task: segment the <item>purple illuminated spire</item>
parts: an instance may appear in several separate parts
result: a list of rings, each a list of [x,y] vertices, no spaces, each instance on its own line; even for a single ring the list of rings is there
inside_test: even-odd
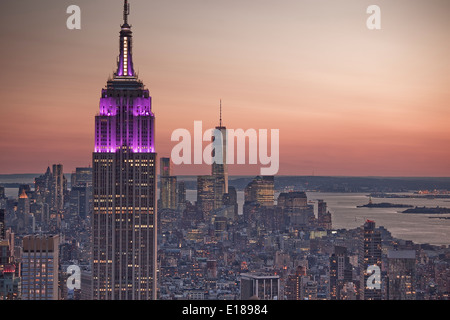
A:
[[[118,68],[115,76],[124,77],[134,77],[135,75],[132,58],[132,34],[131,27],[128,23],[128,16],[130,13],[130,7],[127,0],[124,0],[124,9],[123,18],[124,22],[121,27],[120,36],[120,52],[118,64]]]
[[[120,38],[120,53],[118,65],[118,69],[113,78],[108,81],[106,88],[102,90],[102,94],[99,107],[99,113],[96,118],[95,152],[104,153],[114,153],[118,150],[124,147],[128,148],[135,153],[151,153],[155,152],[154,145],[154,115],[152,112],[152,102],[149,92],[135,74],[133,67],[131,49],[132,51],[132,34],[130,25],[128,25],[128,17],[130,10],[128,0],[124,0],[124,22],[121,27]]]

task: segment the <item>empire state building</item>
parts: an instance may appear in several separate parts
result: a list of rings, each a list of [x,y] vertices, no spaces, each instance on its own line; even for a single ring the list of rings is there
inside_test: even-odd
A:
[[[120,33],[120,52],[115,73],[101,92],[99,111],[95,118],[95,149],[93,155],[93,195],[94,207],[92,223],[93,246],[92,251],[92,276],[93,300],[139,300],[156,299],[156,222],[156,157],[154,140],[155,117],[152,111],[152,101],[149,92],[138,78],[134,70],[132,55],[132,34],[131,27],[128,23],[129,3],[125,0],[123,22]]]

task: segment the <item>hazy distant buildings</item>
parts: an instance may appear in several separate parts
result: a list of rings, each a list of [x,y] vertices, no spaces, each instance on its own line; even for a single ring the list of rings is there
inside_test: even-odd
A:
[[[72,173],[71,178],[71,185],[72,187],[78,185],[88,184],[92,184],[92,177],[93,171],[92,167],[79,167],[74,170],[76,171]]]
[[[215,199],[215,178],[212,176],[197,176],[197,205],[198,209],[202,214],[205,221],[209,221],[211,217],[212,213],[214,209]]]
[[[280,194],[277,200],[277,207],[280,213],[286,217],[288,221],[288,225],[294,227],[304,227],[310,224],[310,223],[314,218],[314,212],[312,208],[308,205],[307,197],[305,192],[288,192],[286,193],[280,193]]]
[[[132,54],[132,32],[128,21],[129,7],[125,0],[124,11],[124,19],[120,33],[120,52],[117,69],[101,93],[99,114],[95,118],[95,150],[93,154],[93,211],[92,228],[93,250],[92,254],[93,300],[147,300],[156,298],[156,235],[157,231],[156,204],[156,163],[157,155],[155,151],[155,117],[152,111],[152,100],[148,90],[138,78],[133,67]]]
[[[60,215],[64,208],[65,199],[64,198],[66,193],[67,187],[67,180],[64,175],[63,168],[63,164],[54,164],[53,166],[52,177],[53,181],[52,182],[52,195],[51,210],[55,212],[55,214]]]
[[[24,188],[20,196],[19,196],[16,215],[15,229],[17,233],[21,234],[26,233],[33,233],[35,230],[35,223],[34,216],[30,212],[30,200]]]
[[[92,214],[93,203],[92,196],[93,198],[92,176],[92,168],[88,168],[76,168],[76,170],[71,176],[71,189],[69,195],[69,200],[70,214],[72,218],[78,217],[83,220]]]
[[[327,203],[322,200],[317,200],[318,214],[317,218],[318,222],[318,226],[326,230],[331,230],[332,228],[332,221],[331,214],[327,209]]]
[[[51,171],[50,167],[48,167],[45,173],[35,179],[35,190],[34,194],[35,202],[35,219],[42,228],[44,230],[59,228],[61,220],[65,212],[65,204],[68,200],[69,195],[67,185],[67,180],[64,175],[63,170],[63,165],[59,164],[54,164]]]
[[[382,248],[380,231],[375,228],[375,221],[367,220],[361,229],[361,235],[359,257],[360,281],[360,300],[381,300],[382,296],[381,283]],[[372,281],[368,281],[373,274]]]
[[[266,207],[274,207],[274,176],[264,176],[262,177],[258,176],[251,181],[246,187],[244,191],[245,193],[245,203],[255,203],[261,206]]]
[[[161,158],[160,161],[160,209],[177,209],[178,205],[177,190],[177,178],[174,176],[172,176],[171,162],[170,158]]]
[[[0,239],[4,239],[5,237],[6,226],[5,223],[5,209],[0,209]]]
[[[86,183],[82,183],[72,187],[70,193],[70,212],[73,217],[78,217],[82,219],[86,219],[91,214],[92,210],[92,185]]]
[[[238,208],[237,193],[235,188],[231,186],[228,187],[228,193],[223,194],[223,206],[226,208],[230,208],[232,213],[233,213],[232,220],[238,220],[238,213],[239,215]]]
[[[22,266],[22,299],[27,300],[58,300],[58,274],[59,252],[58,248],[59,244],[59,235],[51,236],[24,236],[23,241]]]
[[[181,211],[185,210],[186,206],[186,189],[185,182],[183,181],[179,181],[177,187],[177,208],[180,212]]]

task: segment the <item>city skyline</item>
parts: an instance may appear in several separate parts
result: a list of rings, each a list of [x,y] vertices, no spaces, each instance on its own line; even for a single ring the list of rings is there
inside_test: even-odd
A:
[[[161,157],[169,156],[174,143],[170,141],[171,132],[179,127],[192,130],[194,121],[202,119],[205,128],[218,126],[219,118],[219,100],[222,98],[224,127],[238,129],[280,129],[280,175],[389,176],[450,176],[448,163],[450,131],[447,125],[449,95],[447,91],[450,47],[446,38],[448,4],[443,1],[423,2],[376,0],[382,11],[382,30],[367,30],[366,25],[368,1],[323,2],[319,3],[286,1],[277,4],[270,2],[223,3],[177,2],[171,4],[132,1],[133,24],[136,28],[134,58],[156,102],[155,112],[158,116],[158,152]],[[88,165],[94,143],[92,119],[98,109],[98,87],[105,83],[105,69],[112,75],[115,62],[110,52],[117,52],[116,34],[117,20],[111,17],[121,17],[120,3],[77,1],[81,9],[82,30],[66,29],[66,3],[24,1],[19,4],[10,1],[4,6],[2,24],[15,26],[1,37],[9,46],[1,54],[4,74],[0,88],[4,101],[0,123],[1,142],[0,173],[37,173],[52,163],[64,163],[69,173],[76,167]],[[206,175],[211,169],[204,165],[174,166],[174,175]],[[229,165],[229,175],[257,175],[259,166]],[[25,3],[31,10],[22,10]]]
[[[24,108],[9,108],[0,129],[10,134],[11,115],[21,115],[14,135],[0,141],[0,183],[0,300],[177,300],[169,306],[157,305],[152,312],[160,308],[178,315],[279,315],[289,310],[284,306],[265,305],[268,300],[450,300],[450,207],[450,177],[379,177],[373,172],[447,173],[445,137],[437,135],[449,129],[428,122],[436,118],[444,123],[446,69],[441,60],[417,61],[433,51],[436,57],[450,48],[430,47],[408,59],[399,55],[407,43],[441,39],[436,34],[419,39],[418,34],[380,56],[371,44],[357,52],[350,41],[365,42],[353,32],[326,39],[320,36],[325,30],[336,32],[336,13],[343,13],[342,26],[350,27],[358,10],[354,0],[328,6],[327,2],[285,0],[276,4],[267,1],[219,3],[209,2],[150,3],[139,0],[119,0],[120,16],[106,0],[71,4],[65,13],[73,12],[74,29],[96,29],[91,33],[79,32],[78,45],[67,57],[85,63],[57,61],[71,40],[49,26],[60,5],[48,6],[47,0],[34,7],[46,31],[35,39],[14,36],[25,30],[12,28],[1,54],[10,55],[18,43],[30,45],[37,51],[20,51],[28,65],[18,68],[27,72],[19,86],[23,92],[9,90],[16,79],[11,74],[15,61],[5,65],[6,85],[0,89],[7,92],[6,106],[32,102]],[[293,7],[308,10],[300,26],[317,26],[313,10],[328,21],[319,30],[305,30],[303,43],[284,42],[290,34],[278,32],[295,21]],[[36,168],[34,183],[21,181],[35,174],[1,174],[15,158],[14,168]],[[116,51],[116,62],[107,80],[97,85],[97,73],[107,73],[102,63]],[[103,14],[119,23],[114,27],[103,20],[90,20],[88,10],[103,4]],[[369,19],[358,35],[377,38],[384,51],[392,35],[364,34],[371,29]],[[230,14],[227,27],[203,29],[212,12],[218,12],[215,22]],[[159,25],[184,26],[174,39],[164,27],[156,37],[146,32]],[[224,65],[217,65],[221,45],[235,43]],[[90,159],[84,163],[85,129],[91,129]],[[90,112],[91,87],[97,88],[96,113]],[[221,96],[216,107],[200,108],[215,95]],[[405,23],[421,5],[416,1],[403,18]],[[301,57],[276,51],[288,47],[301,53]],[[196,300],[214,302],[214,306],[196,307]],[[93,129],[81,120],[85,112],[92,119]],[[319,175],[324,172],[351,172],[346,176]],[[246,27],[239,31],[239,18],[248,16]],[[102,45],[111,37],[116,39],[114,49]],[[142,34],[135,19],[148,23]],[[378,5],[371,5],[363,13],[378,12]],[[213,39],[218,48],[201,47]],[[436,18],[425,25],[444,26]],[[279,131],[289,132],[278,145]],[[19,155],[8,149],[15,140]],[[440,101],[435,110],[424,102]],[[65,32],[75,32],[68,19]],[[299,175],[300,171],[312,169],[312,175]],[[329,52],[328,41],[339,45]],[[189,123],[193,116],[193,144]],[[156,14],[156,18],[143,17],[142,13]],[[248,30],[261,31],[246,38]],[[354,176],[371,171],[371,177]],[[439,10],[448,6],[437,0]],[[115,37],[103,30],[117,30]],[[416,77],[406,77],[405,68]],[[34,140],[33,148],[23,147]],[[43,157],[48,157],[46,166],[42,166]],[[225,38],[215,38],[218,30]],[[426,149],[416,148],[426,141]],[[410,128],[419,121],[421,128]],[[196,165],[191,166],[191,151]],[[15,22],[18,16],[10,11]]]

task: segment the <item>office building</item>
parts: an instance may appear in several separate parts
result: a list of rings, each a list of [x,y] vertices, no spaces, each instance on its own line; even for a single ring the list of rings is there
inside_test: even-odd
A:
[[[330,296],[331,300],[341,300],[341,292],[344,288],[347,282],[352,282],[352,267],[350,263],[350,260],[347,254],[347,247],[335,246],[334,252],[330,257]]]
[[[95,150],[93,154],[93,208],[92,230],[93,234],[92,271],[92,280],[93,300],[141,300],[156,299],[156,243],[157,229],[156,206],[156,156],[154,144],[155,136],[155,117],[152,111],[152,99],[148,90],[138,78],[133,65],[132,52],[132,34],[131,27],[128,23],[129,8],[128,1],[124,2],[123,22],[120,32],[120,50],[117,69],[101,93],[99,114],[95,118]]]
[[[212,215],[214,209],[215,197],[215,178],[212,176],[197,176],[197,206],[199,210],[202,214],[205,221],[209,222]]]
[[[331,214],[327,209],[327,203],[322,200],[317,200],[318,213],[317,218],[318,222],[318,226],[326,230],[331,230],[332,228],[332,223]]]
[[[397,250],[399,251],[389,250],[387,254],[388,263],[387,282],[388,300],[415,300],[416,264],[416,255],[415,250]]]
[[[3,239],[5,239],[5,233],[6,229],[5,222],[5,211],[4,209],[0,209],[0,240]]]
[[[52,172],[52,202],[51,209],[55,214],[60,215],[64,209],[65,200],[65,196],[67,191],[67,180],[64,175],[63,170],[63,164],[54,164]]]
[[[274,176],[264,176],[262,177],[258,176],[251,181],[246,187],[244,191],[245,191],[245,203],[250,203],[254,202],[264,207],[274,207]]]
[[[179,181],[177,187],[177,199],[178,204],[177,205],[177,209],[180,211],[182,211],[186,209],[186,189],[185,182],[183,181]]]
[[[71,187],[79,185],[88,184],[92,184],[92,179],[93,169],[90,167],[79,167],[74,170],[76,171],[72,173],[71,178]]]
[[[161,158],[160,161],[160,209],[177,209],[178,204],[177,193],[177,178],[171,175],[172,171],[170,158]]]
[[[226,127],[222,123],[222,103],[220,100],[220,119],[219,126],[215,127],[212,138],[213,146],[213,152],[212,175],[215,179],[214,192],[215,197],[214,202],[214,209],[222,208],[223,202],[223,198],[224,194],[228,193],[228,176],[227,153],[227,131]]]
[[[20,300],[21,287],[20,270],[20,263],[15,262],[14,249],[14,235],[9,229],[1,239],[0,237],[0,300]]]
[[[302,266],[298,266],[295,271],[295,272],[289,275],[288,276],[286,280],[285,291],[285,296],[287,300],[303,300],[304,297],[303,286],[304,279],[306,279],[306,268]]]
[[[375,221],[367,220],[361,229],[361,233],[359,257],[360,279],[360,300],[381,300],[382,296],[382,291],[381,287],[382,283],[381,275],[382,251],[381,236],[380,231],[375,228]],[[374,271],[370,270],[379,270],[378,274]],[[374,281],[368,282],[369,278]]]
[[[23,241],[22,266],[22,300],[58,300],[58,275],[59,253],[58,247],[59,245],[59,235],[46,236],[42,236],[24,236]]]
[[[280,292],[280,279],[278,275],[274,275],[258,272],[252,273],[244,273],[240,275],[240,284],[241,300],[251,300],[255,299],[262,300],[278,300]]]
[[[299,192],[292,192],[280,193],[280,194],[277,200],[277,208],[281,210],[282,214],[288,218],[289,226],[296,227],[309,225],[314,218],[314,211],[309,206],[307,201],[307,197],[305,192]]]

